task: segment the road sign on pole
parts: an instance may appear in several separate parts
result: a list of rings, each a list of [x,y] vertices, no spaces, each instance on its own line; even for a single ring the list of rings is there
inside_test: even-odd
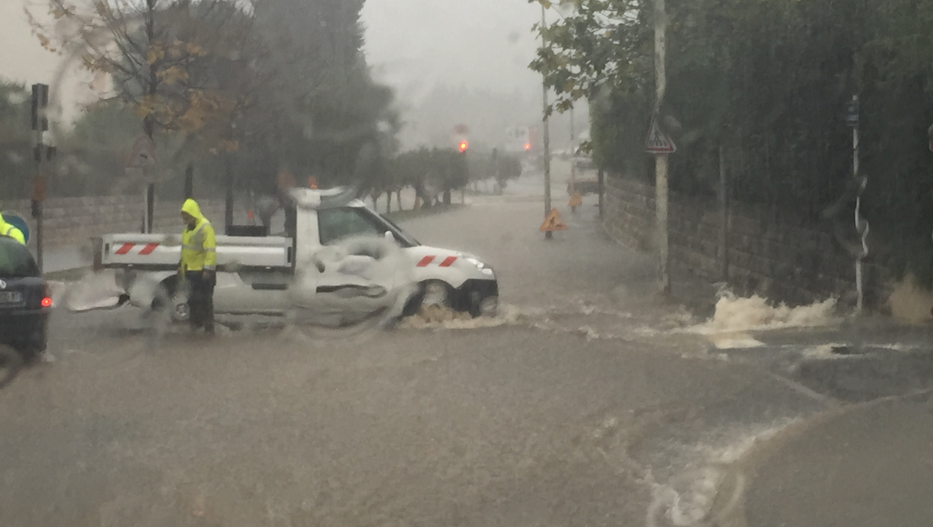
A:
[[[649,154],[658,155],[664,155],[676,152],[676,146],[670,137],[661,130],[656,115],[651,119],[651,125],[646,140],[646,150]]]
[[[846,108],[846,124],[851,127],[858,127],[860,118],[859,102],[856,96],[851,101],[847,103]]]
[[[140,169],[149,168],[157,164],[158,160],[155,151],[155,147],[151,139],[145,135],[141,135],[135,141],[125,162],[125,167],[129,169],[135,168]]]
[[[25,244],[29,241],[31,232],[28,223],[23,216],[16,212],[10,212],[8,211],[3,213],[4,220],[10,225],[18,229],[23,235]]]

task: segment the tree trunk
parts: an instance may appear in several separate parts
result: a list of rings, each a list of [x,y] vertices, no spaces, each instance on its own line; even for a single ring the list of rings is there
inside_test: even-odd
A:
[[[185,171],[184,192],[185,199],[193,198],[193,184],[194,168],[193,163],[189,162],[186,167]]]
[[[390,213],[391,211],[392,192],[391,191],[387,191],[386,196],[386,213]]]
[[[234,202],[234,178],[232,165],[228,155],[225,161],[225,218],[224,216],[225,233],[229,233],[230,228],[233,224]]]
[[[402,196],[401,198],[402,190],[400,189],[396,191],[396,196],[397,206],[399,211],[403,210],[402,201]]]

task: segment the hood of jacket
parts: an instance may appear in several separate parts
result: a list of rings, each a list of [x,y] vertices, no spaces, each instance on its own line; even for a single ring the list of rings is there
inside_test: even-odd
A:
[[[199,205],[194,200],[189,198],[184,203],[181,209],[181,211],[186,213],[196,219],[199,224],[204,218],[201,212]]]

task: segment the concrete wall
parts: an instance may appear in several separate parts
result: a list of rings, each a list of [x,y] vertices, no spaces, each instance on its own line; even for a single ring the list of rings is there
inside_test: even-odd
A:
[[[141,195],[71,198],[53,198],[44,202],[43,210],[44,226],[44,246],[49,248],[87,244],[89,238],[109,233],[140,232],[144,207]],[[156,199],[153,227],[154,232],[173,232],[181,230],[180,207],[181,203],[176,201],[162,202]],[[29,245],[35,247],[35,221],[30,217],[31,205],[30,200],[0,200],[0,211],[7,212],[16,211],[28,220],[33,231]],[[224,218],[224,199],[199,199],[199,203],[204,213],[215,226],[222,226]]]
[[[721,212],[717,202],[672,193],[670,197],[669,239],[673,267],[712,280],[723,280],[723,255],[727,254],[727,280],[734,290],[742,294],[756,293],[793,304],[801,304],[836,296],[846,303],[854,303],[856,287],[854,261],[835,239],[830,227],[811,226],[794,217],[779,217],[761,209],[732,203],[727,219],[725,243],[728,250],[723,252]],[[652,250],[654,246],[654,186],[615,177],[607,177],[606,185],[604,226],[608,234],[621,243],[643,250]],[[879,305],[890,295],[886,285],[892,273],[867,261],[864,265],[867,306]]]

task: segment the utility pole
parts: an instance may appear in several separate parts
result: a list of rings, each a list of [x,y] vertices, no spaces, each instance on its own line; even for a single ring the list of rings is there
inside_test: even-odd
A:
[[[46,84],[33,84],[32,89],[32,127],[36,134],[36,144],[34,150],[34,158],[36,165],[33,183],[32,210],[32,215],[36,222],[36,251],[37,263],[40,273],[43,271],[43,224],[42,203],[45,198],[46,189],[45,176],[42,171],[42,161],[46,154],[43,143],[43,132],[48,130],[48,120],[46,114],[48,104],[49,88]]]
[[[570,192],[571,196],[575,195],[576,171],[576,151],[575,138],[576,140],[575,131],[575,113],[573,108],[570,109],[570,132],[571,154],[570,158],[571,162],[571,169]],[[571,207],[572,212],[575,212],[576,208],[575,206]]]
[[[669,244],[668,220],[669,216],[668,165],[668,156],[664,154],[656,155],[656,220],[658,251],[658,259],[659,289],[662,294],[670,294],[671,290]],[[666,25],[667,27],[665,0],[654,0],[655,12],[655,58],[656,80],[656,96],[654,112],[655,118],[659,116],[666,89]]]
[[[543,139],[544,173],[544,217],[547,218],[551,211],[550,151],[549,139],[548,90],[545,76],[543,80]],[[542,23],[542,50],[545,46],[545,41],[544,32],[547,26],[546,19],[546,11],[543,3],[541,7]],[[545,233],[545,238],[548,240],[552,239],[552,232],[549,231]]]
[[[862,262],[869,254],[867,239],[869,231],[869,222],[861,218],[860,212],[861,204],[861,196],[867,185],[867,178],[862,178],[859,185],[854,216],[855,228],[861,239],[861,253],[857,256],[855,265],[857,296],[856,314],[861,314],[864,306],[864,286]],[[853,177],[858,181],[860,168],[859,155],[859,127],[860,113],[858,96],[854,95],[847,109],[847,123],[853,130]]]

